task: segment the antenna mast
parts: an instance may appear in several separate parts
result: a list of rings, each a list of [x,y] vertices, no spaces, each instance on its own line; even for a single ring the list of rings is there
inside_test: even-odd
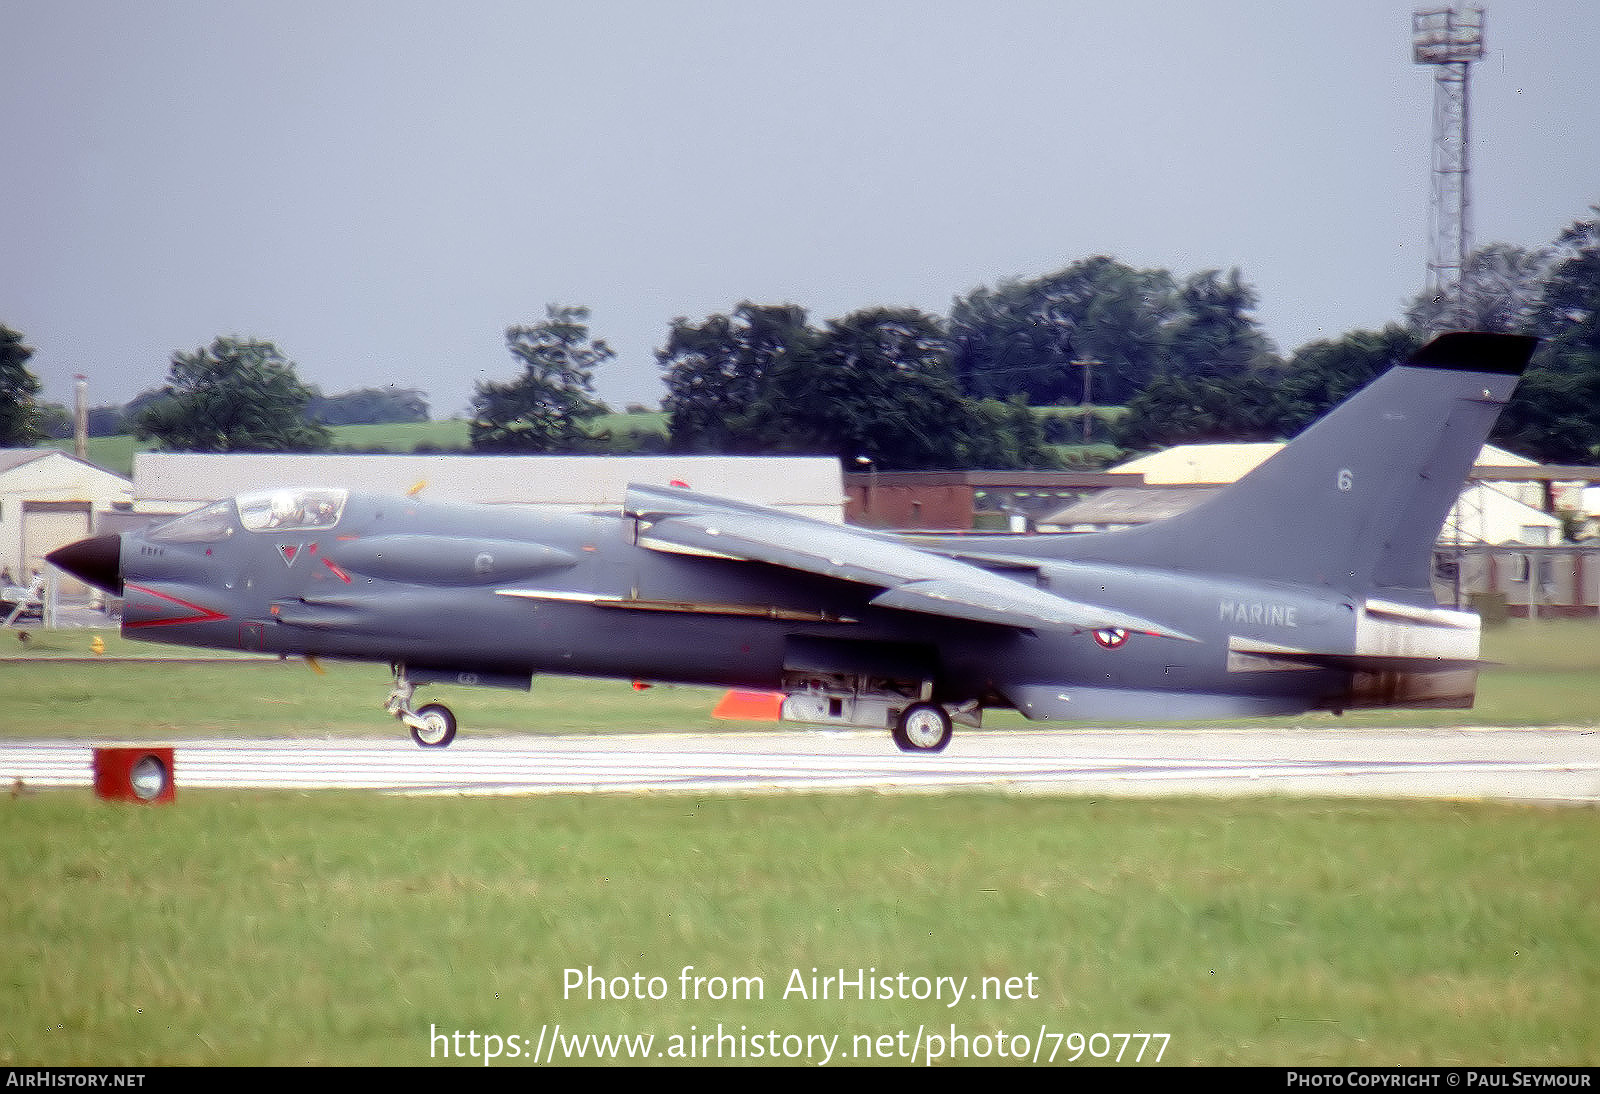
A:
[[[1413,62],[1435,66],[1435,80],[1432,131],[1432,184],[1430,206],[1430,243],[1426,289],[1444,306],[1436,312],[1440,326],[1453,326],[1452,317],[1460,311],[1460,285],[1471,250],[1469,171],[1469,80],[1471,63],[1485,55],[1485,14],[1481,6],[1459,10],[1447,7],[1414,11],[1413,18]]]

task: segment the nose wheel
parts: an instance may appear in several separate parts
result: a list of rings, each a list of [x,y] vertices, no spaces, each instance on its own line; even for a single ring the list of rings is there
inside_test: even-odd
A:
[[[407,679],[404,666],[399,664],[394,668],[396,683],[385,704],[385,709],[405,725],[415,743],[422,747],[441,748],[448,746],[454,739],[457,729],[456,718],[448,706],[436,703],[427,704],[417,709],[411,708],[416,686]]]
[[[419,745],[425,747],[445,747],[452,742],[456,733],[456,720],[451,710],[443,704],[427,704],[415,712],[414,718],[401,718],[408,727],[411,737]]]

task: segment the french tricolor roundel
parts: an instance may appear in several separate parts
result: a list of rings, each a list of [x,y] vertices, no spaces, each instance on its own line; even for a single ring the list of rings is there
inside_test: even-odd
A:
[[[1093,632],[1094,639],[1098,645],[1107,650],[1113,650],[1121,648],[1127,641],[1129,636],[1127,630],[1120,628],[1103,628]]]

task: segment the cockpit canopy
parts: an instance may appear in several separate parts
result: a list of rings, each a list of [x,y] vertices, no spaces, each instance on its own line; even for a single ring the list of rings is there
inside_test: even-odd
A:
[[[348,498],[348,491],[342,489],[306,488],[265,491],[242,495],[235,499],[216,502],[162,524],[151,531],[146,537],[153,542],[180,543],[216,542],[232,536],[238,527],[253,533],[284,531],[321,531],[338,525]]]
[[[338,523],[349,493],[341,489],[300,489],[274,491],[243,495],[237,499],[240,524],[246,531],[257,532],[285,530],[310,531],[330,529]]]

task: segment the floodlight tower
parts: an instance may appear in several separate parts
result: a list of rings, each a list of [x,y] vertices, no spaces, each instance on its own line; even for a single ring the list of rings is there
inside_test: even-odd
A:
[[[1432,132],[1432,183],[1430,207],[1430,242],[1427,291],[1441,301],[1456,295],[1471,248],[1469,173],[1469,80],[1471,63],[1485,55],[1485,15],[1481,6],[1459,10],[1447,7],[1414,11],[1413,18],[1413,62],[1435,66],[1435,81]]]

